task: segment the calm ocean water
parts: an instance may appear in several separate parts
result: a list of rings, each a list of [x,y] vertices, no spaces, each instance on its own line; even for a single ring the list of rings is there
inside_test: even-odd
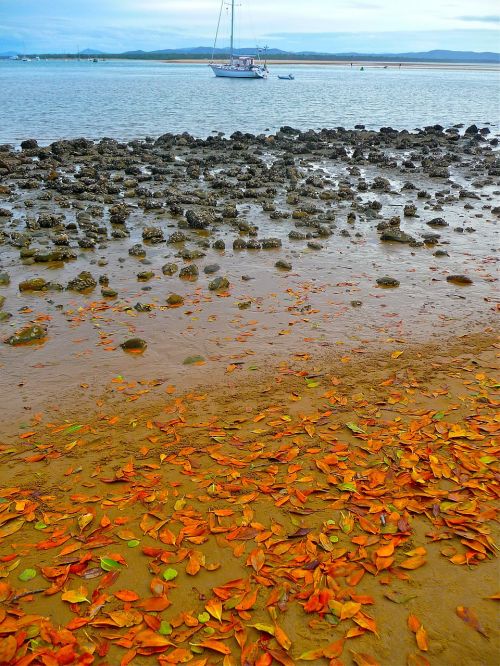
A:
[[[339,126],[351,127],[360,122],[373,129],[388,125],[409,129],[437,123],[447,126],[461,122],[500,126],[499,71],[430,69],[426,70],[366,67],[365,71],[347,67],[301,66],[271,67],[271,78],[266,81],[216,79],[206,66],[134,61],[112,62],[19,62],[1,61],[0,66],[0,143],[17,143],[30,136],[46,143],[57,139],[77,137],[98,138],[105,136],[124,139],[186,131],[198,136],[206,136],[213,131],[231,132],[238,130],[259,133],[267,130],[274,131],[286,124],[302,129]],[[290,72],[296,75],[295,81],[279,81],[276,74]]]

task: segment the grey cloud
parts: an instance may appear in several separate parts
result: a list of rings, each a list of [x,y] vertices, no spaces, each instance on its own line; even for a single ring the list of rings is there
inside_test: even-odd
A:
[[[475,22],[486,23],[491,24],[500,23],[500,15],[485,15],[481,16],[467,15],[468,16],[463,16],[455,17],[459,19],[458,20],[466,22]]]

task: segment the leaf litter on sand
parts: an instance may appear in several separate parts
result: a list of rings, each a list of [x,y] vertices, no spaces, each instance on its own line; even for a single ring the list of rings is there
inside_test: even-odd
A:
[[[168,394],[156,413],[135,413],[131,418],[115,415],[86,422],[76,436],[71,424],[37,424],[20,446],[33,460],[20,466],[14,456],[9,464],[19,472],[18,483],[0,489],[0,601],[0,656],[16,666],[33,664],[176,663],[294,664],[298,662],[374,664],[387,662],[377,651],[377,642],[393,632],[378,607],[385,603],[405,606],[410,642],[406,643],[408,664],[426,664],[436,629],[418,609],[420,575],[428,569],[433,549],[450,569],[457,568],[464,577],[497,554],[492,532],[498,449],[493,437],[498,429],[493,383],[486,375],[474,376],[465,363],[449,367],[450,376],[461,371],[463,394],[452,395],[409,372],[399,382],[397,400],[392,381],[372,392],[352,389],[340,380],[304,388],[302,371],[287,371],[287,390],[258,393],[243,411],[228,400],[211,408],[206,394]],[[489,633],[473,608],[457,603],[448,613],[469,625],[486,644]],[[299,403],[287,397],[305,392]]]

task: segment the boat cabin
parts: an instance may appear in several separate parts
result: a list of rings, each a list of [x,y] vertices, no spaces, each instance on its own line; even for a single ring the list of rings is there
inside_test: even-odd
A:
[[[234,57],[232,63],[233,66],[238,68],[245,69],[249,69],[255,66],[255,58],[252,56],[243,55],[243,56]]]

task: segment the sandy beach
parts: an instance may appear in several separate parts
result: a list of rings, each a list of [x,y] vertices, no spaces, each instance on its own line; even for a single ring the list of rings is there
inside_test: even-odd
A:
[[[291,59],[277,60],[272,59],[268,61],[268,67],[289,65],[294,67],[307,66],[327,66],[347,68],[354,67],[369,69],[373,68],[404,69],[436,69],[478,71],[491,71],[500,72],[500,65],[484,63],[416,62],[404,62],[400,63],[393,61],[373,61],[355,60],[351,61],[339,60],[295,60]],[[208,59],[182,59],[162,60],[166,64],[189,64],[208,65],[213,61]],[[218,63],[227,62],[222,59],[214,59],[213,62]]]
[[[286,126],[274,135],[216,134],[202,140],[186,133],[133,141],[73,139],[42,146],[34,139],[0,149],[0,383],[2,394],[0,442],[0,664],[191,665],[195,666],[299,664],[404,666],[494,664],[498,653],[497,605],[498,389],[498,235],[500,176],[496,134],[488,127],[434,126],[415,131],[330,129],[302,132]]]

